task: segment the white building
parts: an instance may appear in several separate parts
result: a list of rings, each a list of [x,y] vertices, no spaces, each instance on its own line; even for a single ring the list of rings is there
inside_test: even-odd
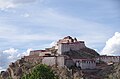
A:
[[[25,56],[23,57],[25,61],[30,62],[41,62],[41,61],[43,58],[43,56],[31,55],[27,56]]]
[[[43,56],[48,55],[46,54],[51,54],[51,51],[45,50],[33,50],[35,51],[30,51],[30,55]]]
[[[42,60],[42,64],[45,64],[49,66],[55,66],[53,65],[57,66],[64,67],[64,60],[65,62],[64,56],[44,56],[44,58]]]
[[[64,52],[67,52],[71,50],[79,50],[86,47],[84,41],[77,41],[77,39],[75,38],[73,39],[72,37],[68,36],[64,38],[59,40],[56,45],[51,48],[48,48],[44,50],[38,50],[30,51],[30,56],[26,57],[26,60],[29,61],[39,61],[40,58],[43,65],[44,64],[51,66],[55,65],[56,66],[64,67],[65,64],[67,67],[75,66],[76,64],[76,66],[81,68],[82,69],[95,69],[96,65],[96,62],[94,60],[90,59],[73,59],[68,57],[68,58],[62,55],[64,55]],[[52,51],[55,51],[53,50],[57,50],[57,54],[54,54],[57,56],[52,55]],[[37,58],[32,58],[35,57]]]
[[[76,66],[82,69],[95,69],[96,68],[96,64],[95,60],[91,59],[73,59],[73,61],[74,61]]]
[[[94,59],[96,59],[96,61],[103,61],[107,63],[107,64],[111,63],[120,62],[120,56],[109,56],[103,55]]]
[[[71,50],[79,50],[86,47],[84,41],[77,41],[77,39],[75,38],[73,39],[72,37],[68,36],[66,37],[65,38],[58,41],[55,47],[57,49],[58,49],[57,53],[61,55],[62,54],[64,54],[64,52],[67,52]]]

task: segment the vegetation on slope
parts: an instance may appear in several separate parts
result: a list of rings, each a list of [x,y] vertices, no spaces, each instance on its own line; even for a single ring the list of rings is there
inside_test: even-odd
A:
[[[68,52],[65,52],[65,55],[67,55],[73,58],[91,58],[99,56],[99,55],[95,50],[88,48],[85,48],[81,49],[77,51],[72,50]]]
[[[42,64],[37,66],[31,71],[32,72],[28,74],[24,74],[22,78],[23,79],[58,79],[58,77],[54,75],[54,74],[50,67],[49,67],[45,65]]]

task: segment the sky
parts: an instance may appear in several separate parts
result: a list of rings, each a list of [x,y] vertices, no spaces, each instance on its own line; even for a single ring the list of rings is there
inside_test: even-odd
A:
[[[51,47],[51,45],[59,39],[60,39],[66,36],[70,36],[75,37],[79,40],[84,40],[87,47],[94,49],[100,54],[103,55],[120,55],[120,4],[120,0],[0,0],[0,71],[5,69],[7,68],[9,63],[14,61],[25,55],[29,55],[29,51],[39,49],[43,49],[47,47]]]

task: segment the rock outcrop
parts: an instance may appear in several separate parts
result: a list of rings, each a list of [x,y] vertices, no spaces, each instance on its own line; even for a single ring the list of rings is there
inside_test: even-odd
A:
[[[10,78],[15,79],[20,79],[23,74],[25,73],[29,73],[31,71],[28,71],[34,67],[34,66],[38,64],[39,63],[33,63],[35,62],[32,63],[24,61],[24,59],[22,58],[20,59],[15,62],[10,64],[6,71],[2,71],[1,74],[2,79],[8,79],[8,78],[12,79]]]

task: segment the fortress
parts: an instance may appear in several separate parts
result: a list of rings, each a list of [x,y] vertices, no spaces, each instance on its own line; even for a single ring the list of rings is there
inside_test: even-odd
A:
[[[57,50],[57,54],[60,55],[64,55],[64,52],[67,52],[71,50],[79,50],[86,47],[84,41],[77,41],[77,39],[75,38],[73,39],[72,37],[68,36],[67,37],[63,37],[65,38],[59,40],[56,45],[51,48],[47,48],[44,50],[35,50],[30,52],[30,55],[35,55],[44,56],[46,54],[51,54],[52,53],[51,50]]]
[[[19,60],[18,59],[15,63],[11,63],[9,66],[9,67],[6,72],[3,73],[9,74],[11,75],[13,79],[17,79],[18,75],[21,75],[22,71],[24,68],[28,70],[31,67],[28,65],[32,64],[34,65],[37,64],[45,64],[52,67],[59,68],[68,68],[69,71],[74,72],[74,68],[76,73],[76,69],[77,71],[90,72],[90,73],[92,72],[94,73],[99,70],[103,69],[107,66],[116,63],[120,63],[120,56],[112,56],[100,55],[92,49],[91,49],[86,46],[85,45],[84,41],[79,41],[75,38],[73,38],[69,36],[67,36],[62,39],[58,40],[56,44],[52,47],[50,48],[46,48],[43,50],[34,50],[30,51],[30,52],[29,56],[25,56]],[[5,76],[3,75],[5,77],[7,76],[5,74]],[[62,71],[61,73],[63,73]],[[95,79],[97,79],[96,77]]]
[[[56,52],[59,54],[65,54],[63,53],[71,50],[80,50],[81,48],[85,48],[86,47],[84,41],[77,41],[77,39],[75,38],[73,39],[72,37],[68,36],[64,38],[59,40],[55,46],[55,47],[58,51]]]
[[[120,56],[100,56],[93,58],[89,59],[91,58],[70,58],[69,56],[65,55],[65,52],[68,52],[72,50],[77,51],[82,50],[80,49],[88,48],[85,46],[85,42],[83,41],[79,41],[75,38],[70,37],[72,36],[66,36],[68,37],[64,37],[63,39],[58,40],[56,44],[52,47],[50,48],[46,48],[43,50],[36,50],[30,51],[30,55],[28,56],[24,56],[24,59],[29,62],[42,62],[42,64],[46,64],[50,66],[56,65],[57,66],[63,67],[65,66],[69,67],[73,66],[80,67],[82,69],[95,69],[96,67],[96,63],[100,62],[101,61],[105,62],[109,64],[109,63],[120,62]]]

